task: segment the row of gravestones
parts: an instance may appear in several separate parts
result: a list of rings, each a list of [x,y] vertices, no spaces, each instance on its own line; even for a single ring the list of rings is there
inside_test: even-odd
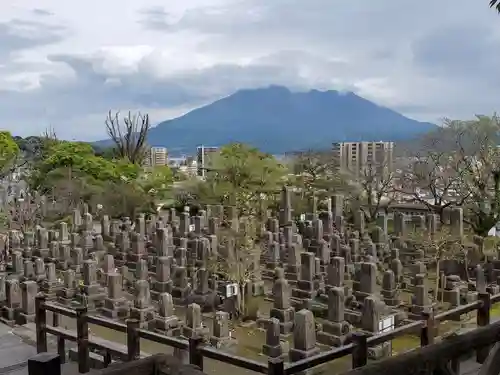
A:
[[[189,263],[203,270],[204,256],[212,251],[212,245],[217,243],[217,216],[205,217],[217,210],[212,207],[194,218],[189,218],[187,213],[180,214],[170,213],[168,219],[146,220],[140,216],[133,225],[128,219],[117,225],[116,221],[107,224],[108,218],[102,217],[102,235],[93,236],[91,230],[91,217],[85,213],[77,229],[81,231],[79,235],[75,233],[65,234],[63,222],[58,236],[42,229],[37,230],[35,241],[39,245],[36,253],[49,255],[62,270],[71,267],[78,272],[83,272],[84,283],[88,293],[84,294],[91,303],[94,297],[106,298],[105,293],[90,282],[93,276],[85,275],[85,269],[94,268],[84,258],[94,255],[103,263],[103,274],[108,273],[111,268],[109,255],[114,255],[113,263],[117,263],[125,276],[128,265],[139,273],[149,274],[149,270],[143,272],[150,264],[156,277],[153,286],[153,294],[157,289],[166,288],[180,297],[186,296],[189,283],[195,284],[189,276]],[[312,237],[304,233],[305,240],[311,239],[307,246],[295,246],[296,262],[291,262],[293,255],[282,261],[267,261],[264,267],[273,271],[281,264],[285,269],[285,277],[278,277],[277,280],[293,283],[290,300],[296,306],[306,305],[318,295],[321,296],[321,278],[328,274],[328,268],[344,269],[344,278],[354,277],[355,283],[352,289],[356,291],[356,282],[361,285],[363,280],[374,280],[373,275],[377,273],[378,254],[370,251],[370,246],[361,254],[350,256],[343,241],[344,235],[337,231],[332,231],[340,240],[341,244],[333,242],[336,248],[318,246],[325,237],[325,233],[321,234],[321,221],[315,218],[307,228],[312,228]],[[292,225],[286,225],[276,230],[272,230],[276,220],[271,218],[268,222],[268,230],[263,237],[272,233],[281,249],[290,233],[295,245],[299,245],[300,231],[300,222],[297,229]],[[386,300],[393,300],[394,286],[402,267],[394,266],[393,277],[389,271],[384,273],[385,286],[382,291]],[[374,299],[376,303],[358,301],[358,310],[365,311],[364,316],[369,317],[378,315],[369,313],[370,305],[379,306],[373,286],[363,287],[359,286],[359,291],[369,297],[368,301]],[[276,314],[281,327],[293,327],[293,313],[285,307],[286,303],[279,302]],[[415,277],[426,273],[415,273],[414,280],[416,307],[425,307],[426,293],[422,292],[426,285],[418,285],[422,277]],[[366,238],[359,240],[354,231],[348,241],[354,247]],[[398,265],[398,249],[391,249],[393,265]],[[199,290],[201,296],[209,283],[201,282],[193,290]],[[344,299],[353,302],[348,290],[339,285],[344,291]],[[61,259],[56,259],[54,251],[63,248]],[[326,284],[324,288],[329,301],[335,299],[326,288]],[[343,332],[346,328],[337,328],[330,331]],[[112,244],[105,244],[103,239],[114,240]],[[324,260],[317,256],[319,247]],[[361,319],[368,327],[369,318]],[[344,261],[344,265],[339,266],[340,259]],[[192,225],[196,226],[193,231],[188,227]],[[53,239],[57,237],[61,239],[59,243]],[[283,332],[292,328],[280,328]],[[342,245],[345,249],[336,252]],[[344,323],[332,319],[333,323]],[[79,212],[75,212],[74,216],[78,218]],[[116,288],[107,288],[112,289],[112,293],[116,292]],[[364,285],[375,285],[369,283],[365,281]],[[74,219],[74,223],[79,223],[78,219]],[[30,247],[24,244],[24,250]],[[342,335],[333,335],[342,339]],[[174,238],[174,233],[181,236]],[[100,257],[101,253],[109,256]],[[13,258],[13,265],[18,264]],[[314,238],[321,239],[315,243]],[[178,288],[174,293],[172,287]],[[369,273],[368,269],[376,269]],[[232,225],[236,224],[233,217]],[[328,225],[326,232],[330,230]],[[48,241],[52,235],[52,241]],[[120,306],[113,304],[108,306]]]

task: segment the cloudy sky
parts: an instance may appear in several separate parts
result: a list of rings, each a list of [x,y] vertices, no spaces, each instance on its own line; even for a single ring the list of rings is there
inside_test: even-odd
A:
[[[0,4],[0,125],[18,135],[35,135],[52,126],[59,136],[68,139],[98,139],[104,136],[104,120],[109,109],[148,111],[155,122],[174,117],[239,89],[281,84],[297,91],[311,88],[348,90],[417,119],[435,121],[442,117],[469,118],[475,114],[490,114],[500,109],[500,17],[488,8],[488,0],[172,0],[95,0],[79,1],[57,0],[2,0]]]

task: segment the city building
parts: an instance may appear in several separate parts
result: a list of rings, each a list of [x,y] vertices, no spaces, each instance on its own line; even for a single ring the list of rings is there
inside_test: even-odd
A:
[[[219,151],[219,147],[207,147],[202,145],[197,147],[197,156],[196,160],[197,164],[197,176],[204,178],[208,169],[210,168],[210,156]]]
[[[382,168],[387,171],[392,171],[394,162],[393,155],[394,143],[378,141],[379,142],[341,142],[333,144],[333,153],[336,166],[341,170],[349,171],[355,174],[359,173],[369,166],[378,168]]]
[[[168,152],[166,148],[164,147],[151,147],[147,153],[145,161],[145,166],[161,166],[168,165]]]

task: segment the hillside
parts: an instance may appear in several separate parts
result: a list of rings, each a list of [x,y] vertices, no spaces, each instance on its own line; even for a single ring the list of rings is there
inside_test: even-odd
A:
[[[251,144],[269,153],[280,154],[288,151],[312,148],[329,148],[332,142],[355,140],[397,140],[409,139],[435,128],[433,124],[415,121],[387,108],[379,106],[352,93],[342,93],[335,91],[313,91],[296,93],[278,85],[262,89],[242,90],[208,105],[194,110],[181,117],[160,123],[150,131],[149,142],[152,146],[165,146],[174,154],[183,152],[192,153],[198,145],[217,146],[236,141]]]

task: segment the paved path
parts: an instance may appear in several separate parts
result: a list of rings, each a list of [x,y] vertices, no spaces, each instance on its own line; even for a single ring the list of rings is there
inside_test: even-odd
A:
[[[12,328],[4,324],[0,323],[0,375],[28,375],[28,359],[36,355],[36,349],[34,345],[34,332],[31,326],[26,327],[18,327]],[[70,362],[62,365],[62,375],[67,374],[73,374],[78,373],[77,366],[79,365],[75,362]],[[92,370],[89,374],[93,372]]]
[[[28,374],[27,364],[27,360],[36,354],[36,350],[35,347],[26,343],[18,336],[12,333],[11,327],[0,323],[0,374],[20,375]]]

